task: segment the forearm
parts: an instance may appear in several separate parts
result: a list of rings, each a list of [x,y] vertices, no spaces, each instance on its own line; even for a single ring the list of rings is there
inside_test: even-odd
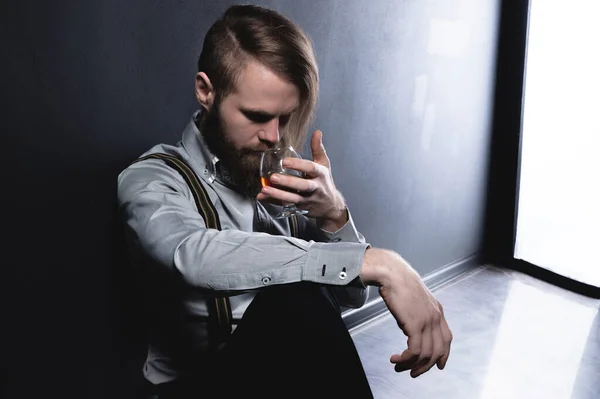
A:
[[[249,290],[276,284],[285,284],[303,281],[329,285],[342,285],[357,277],[360,271],[365,248],[364,244],[346,243],[334,244],[310,242],[288,237],[276,236],[260,233],[247,233],[235,230],[220,231],[206,229],[193,232],[173,249],[173,266],[190,284],[202,288],[223,291],[238,291]],[[165,242],[162,247],[168,251],[168,243]]]
[[[377,286],[381,289],[387,289],[404,283],[404,280],[409,279],[417,281],[421,281],[421,277],[417,271],[399,254],[393,251],[379,248],[370,248],[365,251],[360,276],[363,282],[367,285]]]
[[[163,187],[155,182],[132,182],[128,190],[122,190],[120,198],[121,211],[134,244],[142,251],[160,265],[178,274],[188,283],[202,289],[225,291],[245,291],[275,284],[284,284],[305,281],[328,285],[344,285],[359,276],[366,243],[320,243],[289,237],[239,231],[207,229],[201,216],[190,204],[189,199],[167,187]]]

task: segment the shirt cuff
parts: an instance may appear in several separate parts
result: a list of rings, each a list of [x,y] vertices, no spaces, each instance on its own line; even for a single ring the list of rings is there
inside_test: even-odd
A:
[[[341,242],[337,243],[322,243],[312,242],[308,250],[308,254],[307,261],[304,267],[302,280],[323,284],[334,285],[355,285],[358,277],[359,287],[362,283],[359,278],[362,267],[364,255],[368,244],[362,243]]]
[[[331,243],[346,242],[362,242],[360,233],[357,230],[353,221],[351,214],[348,209],[346,210],[347,214],[348,220],[345,225],[338,230],[334,232],[330,232],[322,229],[320,229],[323,234],[327,240]]]

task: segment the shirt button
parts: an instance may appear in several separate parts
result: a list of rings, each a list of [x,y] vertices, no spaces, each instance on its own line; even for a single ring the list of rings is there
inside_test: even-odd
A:
[[[204,169],[203,174],[206,175],[208,174],[208,170],[206,169]]]
[[[269,277],[263,277],[262,279],[262,283],[265,285],[269,284],[271,280]]]
[[[343,271],[339,273],[339,278],[342,280],[346,279],[347,275],[347,273]]]

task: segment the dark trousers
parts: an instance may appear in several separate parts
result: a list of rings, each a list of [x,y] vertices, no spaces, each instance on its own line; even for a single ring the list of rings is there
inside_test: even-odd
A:
[[[259,292],[249,307],[224,350],[207,365],[200,378],[161,384],[156,387],[157,396],[161,399],[241,398],[245,397],[274,398],[373,398],[361,361],[351,337],[341,317],[339,306],[325,288],[306,283],[278,286]]]

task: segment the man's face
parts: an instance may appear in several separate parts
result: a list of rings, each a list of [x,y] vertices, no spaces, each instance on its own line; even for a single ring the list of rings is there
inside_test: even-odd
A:
[[[254,196],[260,191],[260,182],[259,169],[261,152],[276,145],[280,139],[280,129],[284,129],[299,103],[299,92],[296,86],[282,79],[265,67],[256,62],[251,62],[244,69],[234,91],[218,103],[214,103],[205,117],[201,131],[210,149],[223,163],[245,195]]]

